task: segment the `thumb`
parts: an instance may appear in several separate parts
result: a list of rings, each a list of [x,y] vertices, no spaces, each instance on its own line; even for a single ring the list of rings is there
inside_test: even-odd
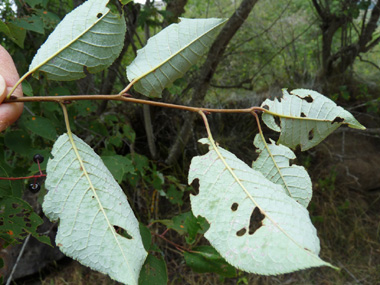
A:
[[[10,88],[7,88],[6,82],[3,76],[0,75],[0,133],[4,130],[11,124],[17,120],[21,114],[23,109],[23,103],[17,103],[1,104],[5,99],[8,93]]]

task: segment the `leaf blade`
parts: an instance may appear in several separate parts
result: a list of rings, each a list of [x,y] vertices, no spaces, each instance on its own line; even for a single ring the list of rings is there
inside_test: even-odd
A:
[[[218,29],[226,20],[222,19],[189,19],[181,18],[180,24],[172,24],[150,39],[145,47],[139,50],[136,58],[127,68],[127,76],[130,81],[136,81],[134,86],[137,91],[146,96],[153,97],[160,97],[162,90],[184,74],[199,59],[212,43]]]
[[[12,22],[7,24],[0,20],[0,32],[2,32],[8,37],[21,48],[23,49],[24,47],[24,42],[26,35],[26,30],[19,27],[13,24]]]
[[[365,129],[349,112],[338,106],[331,100],[315,91],[304,89],[296,89],[289,93],[283,88],[283,96],[280,100],[274,99],[272,102],[269,98],[262,103],[262,107],[266,107],[270,112],[264,112],[262,117],[265,124],[270,128],[281,133],[278,143],[285,145],[293,149],[300,145],[302,151],[309,149],[318,144],[336,129],[343,124],[345,124],[352,128],[361,129]],[[281,126],[277,125],[274,119],[274,115],[280,117],[281,121]]]
[[[38,233],[38,227],[43,224],[43,220],[38,214],[34,212],[32,207],[28,203],[22,199],[14,196],[0,196],[1,205],[3,213],[0,216],[0,238],[6,241],[11,244],[18,243],[23,239],[29,234],[31,235],[40,241],[45,243],[51,245],[49,237]]]
[[[196,272],[202,273],[213,272],[225,277],[236,277],[237,273],[236,274],[236,269],[226,262],[219,254],[215,249],[209,246],[199,246],[194,248],[193,248],[191,252],[184,252],[184,257],[186,264],[190,267]]]
[[[296,158],[295,154],[290,149],[283,145],[276,145],[271,139],[269,144],[266,143],[258,133],[254,140],[254,144],[257,148],[257,153],[259,153],[259,157],[252,163],[252,168],[260,172],[270,181],[276,184],[282,185],[285,191],[284,193],[291,197],[305,207],[307,207],[312,197],[312,185],[310,177],[304,167],[296,165],[290,165],[290,160]]]
[[[110,9],[106,7],[108,0],[89,0],[65,16],[47,40],[40,48],[30,64],[28,74],[32,73],[38,77],[38,73],[41,71],[46,73],[49,79],[58,80],[75,80],[86,76],[82,68],[86,67],[89,72],[94,73],[102,70],[109,66],[116,58],[120,53],[123,46],[126,27],[125,21],[120,17],[111,13]]]
[[[160,285],[166,285],[168,282],[168,276],[167,269],[165,261],[162,257],[157,257],[151,254],[149,254],[144,265],[140,275],[139,282],[138,284],[143,285],[149,284]]]
[[[54,158],[48,160],[46,187],[49,191],[45,197],[43,204],[43,209],[47,217],[52,220],[61,220],[56,239],[56,243],[63,253],[98,271],[108,274],[113,279],[130,284],[137,284],[138,276],[147,254],[142,243],[139,230],[139,225],[132,211],[124,194],[100,159],[90,147],[77,137],[73,135],[73,144],[68,135],[64,134],[55,142],[52,153]],[[131,239],[126,238],[116,232],[115,227],[119,227],[126,230]]]
[[[284,193],[280,186],[269,181],[260,173],[254,170],[227,151],[219,147],[215,149],[211,146],[209,152],[203,156],[193,158],[189,173],[189,183],[195,179],[199,179],[200,188],[198,196],[191,196],[191,205],[195,216],[201,215],[207,219],[210,224],[210,229],[206,232],[205,236],[219,253],[231,264],[248,272],[266,275],[271,275],[285,273],[316,266],[333,266],[317,257],[320,249],[319,241],[306,209]],[[251,234],[248,230],[255,207],[259,208],[264,218],[261,225]],[[202,139],[201,143],[207,143],[207,139]]]

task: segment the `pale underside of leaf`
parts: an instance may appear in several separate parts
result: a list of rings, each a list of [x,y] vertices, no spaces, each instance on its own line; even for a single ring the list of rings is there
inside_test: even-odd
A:
[[[204,216],[210,224],[210,229],[206,232],[205,236],[219,253],[232,265],[248,272],[266,275],[280,274],[311,267],[322,266],[333,266],[318,257],[320,246],[316,231],[310,220],[307,210],[293,199],[286,195],[282,187],[269,181],[259,172],[254,170],[229,152],[219,147],[210,146],[209,152],[202,156],[193,158],[189,173],[189,184],[195,179],[199,180],[199,194],[191,197],[192,210],[195,216]],[[256,229],[252,228],[253,220],[257,219],[257,208],[263,217]],[[201,143],[209,143],[208,139],[202,139]]]
[[[124,19],[118,15],[111,13],[110,9],[106,7],[108,0],[89,0],[68,14],[59,24],[47,40],[40,48],[34,58],[29,68],[29,73],[33,73],[38,77],[39,72],[45,72],[48,79],[59,80],[75,80],[86,76],[84,69],[91,73],[99,72],[109,66],[117,57],[120,53],[124,44],[124,40],[126,29],[126,25]]]
[[[137,91],[146,96],[153,97],[160,97],[163,89],[171,84],[178,78],[182,77],[185,72],[189,70],[191,66],[195,64],[207,50],[211,45],[220,27],[227,20],[223,19],[189,19],[181,18],[180,24],[172,24],[150,39],[145,47],[139,50],[135,59],[127,68],[127,76],[130,81],[135,80],[134,86]]]
[[[134,215],[125,195],[99,157],[87,144],[73,134],[72,141],[68,135],[64,134],[55,142],[52,152],[53,158],[48,160],[46,187],[49,191],[45,196],[42,209],[48,218],[55,221],[59,220],[59,226],[56,238],[56,243],[62,252],[95,270],[108,274],[111,278],[127,284],[137,284],[138,276],[147,254],[144,249],[140,235],[138,222]],[[125,230],[131,238],[123,237],[115,231],[115,226]]]
[[[263,102],[262,107],[269,110],[269,112],[264,112],[262,118],[266,125],[270,128],[280,133],[279,143],[294,149],[299,145],[303,151],[311,148],[317,145],[336,129],[343,124],[347,125],[352,128],[365,129],[351,114],[342,108],[337,106],[333,101],[315,91],[303,89],[292,90],[290,94],[284,88],[283,92],[283,96],[279,101],[276,97],[272,102],[269,98]],[[280,126],[276,123],[274,117],[279,117],[281,121]]]
[[[312,185],[310,177],[304,167],[296,165],[290,165],[290,160],[297,158],[294,153],[287,147],[283,145],[277,145],[271,139],[269,145],[263,140],[260,134],[257,134],[254,140],[254,144],[258,149],[259,157],[253,162],[252,167],[263,174],[267,179],[276,184],[283,185],[284,193],[288,195],[305,207],[307,207],[312,197]]]

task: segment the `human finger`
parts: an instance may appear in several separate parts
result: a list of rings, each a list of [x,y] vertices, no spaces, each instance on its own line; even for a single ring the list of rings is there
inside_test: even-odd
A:
[[[0,45],[0,103],[4,101],[7,95],[11,90],[13,86],[18,82],[19,76],[15,66],[13,60],[7,51]],[[23,103],[9,103],[5,104],[0,104],[0,132],[7,128],[10,124],[14,123],[20,116],[23,110]],[[18,97],[22,97],[23,95],[21,86],[18,86],[12,95]]]

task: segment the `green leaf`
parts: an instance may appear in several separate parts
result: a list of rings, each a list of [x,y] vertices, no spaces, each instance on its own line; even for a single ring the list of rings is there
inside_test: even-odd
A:
[[[146,171],[149,167],[149,161],[147,157],[146,156],[135,153],[132,156],[131,154],[131,159],[133,160],[135,168],[136,169],[134,170],[139,172],[144,176]]]
[[[262,107],[267,108],[269,112],[264,112],[262,118],[266,125],[273,130],[281,133],[278,143],[285,145],[293,149],[300,145],[302,151],[312,148],[318,144],[337,128],[343,124],[345,124],[352,128],[361,129],[366,129],[350,113],[339,107],[331,100],[315,91],[304,89],[297,89],[290,92],[290,95],[284,88],[283,97],[279,100],[275,99],[272,101],[268,99],[262,103]],[[282,122],[280,127],[275,121],[274,116],[278,116]]]
[[[109,131],[103,122],[97,121],[96,120],[91,122],[90,121],[89,128],[90,130],[105,137],[108,137],[109,135]]]
[[[201,228],[200,223],[199,223],[197,218],[190,212],[191,214],[184,220],[185,229],[189,235],[185,237],[187,243],[189,244],[193,244],[196,240],[196,236],[201,230]]]
[[[19,239],[23,239],[29,234],[42,242],[50,245],[50,239],[46,236],[41,235],[37,233],[37,229],[44,221],[35,213],[30,205],[21,198],[17,198],[13,196],[6,196],[4,197],[0,197],[1,212],[0,219],[0,238],[4,240],[10,244],[17,243]]]
[[[186,239],[187,243],[190,244],[194,243],[197,233],[203,233],[203,227],[206,226],[202,218],[196,218],[191,211],[190,212],[186,212],[173,217],[171,220],[156,220],[165,225],[168,229],[172,229],[181,235],[187,234]]]
[[[56,238],[56,243],[62,252],[95,270],[105,273],[115,280],[128,284],[137,284],[140,269],[147,255],[141,240],[138,221],[135,217],[124,193],[96,153],[84,142],[73,134],[72,141],[67,134],[62,134],[55,143],[52,152],[53,159],[49,159],[47,167],[47,178],[45,184],[48,191],[42,206],[47,217],[54,221],[59,220],[59,226]],[[123,232],[131,238],[124,237],[116,231],[115,227]]]
[[[126,137],[126,138],[131,144],[135,142],[136,134],[132,127],[129,123],[128,123],[124,125],[122,129],[123,129],[124,136]]]
[[[26,0],[25,2],[33,8],[38,5],[43,5],[43,2],[45,1],[41,0]]]
[[[5,145],[9,148],[17,153],[19,153],[25,155],[29,155],[31,151],[31,140],[29,136],[26,132],[20,131],[12,131],[6,133],[4,139]]]
[[[178,78],[182,77],[185,72],[189,70],[191,66],[195,64],[207,50],[211,45],[220,27],[227,20],[221,19],[189,19],[181,18],[180,24],[173,24],[169,26],[156,35],[150,38],[146,46],[138,51],[137,56],[133,62],[127,68],[127,73],[128,79],[137,81],[134,85],[135,89],[143,95],[151,97],[160,97],[163,89],[171,84]]]
[[[21,28],[11,23],[6,24],[2,21],[0,19],[0,32],[2,32],[20,47],[23,48],[24,48],[24,42],[26,35],[26,30],[23,28]]]
[[[108,137],[107,142],[108,140],[108,143],[118,148],[119,148],[123,145],[123,141],[121,136],[119,134],[111,137]]]
[[[158,258],[151,254],[149,254],[142,268],[140,275],[138,284],[141,285],[167,285],[168,281],[168,278],[166,264],[163,258]]]
[[[70,106],[70,107],[74,108],[72,112],[77,116],[87,116],[92,112],[96,110],[96,106],[98,106],[92,101],[77,101]],[[93,121],[88,121],[86,125],[90,124]]]
[[[27,80],[23,80],[25,81],[22,81],[22,90],[24,94],[24,95],[29,96],[33,96],[33,89],[29,82]]]
[[[23,29],[32,31],[37,33],[44,34],[44,25],[42,20],[39,16],[35,15],[31,15],[33,16],[27,16],[20,18],[16,19],[11,23],[18,27]]]
[[[204,216],[211,225],[205,236],[212,245],[231,265],[248,272],[265,275],[274,275],[317,266],[333,266],[318,257],[320,246],[316,231],[310,220],[307,210],[293,199],[286,195],[282,187],[269,181],[259,172],[254,170],[240,160],[236,156],[220,147],[211,144],[209,152],[203,156],[192,158],[189,174],[189,184],[195,179],[199,180],[199,194],[190,198],[192,210],[195,216]],[[203,139],[199,142],[210,144],[209,139]]]
[[[169,187],[168,192],[167,190],[166,196],[170,203],[173,204],[183,205],[183,201],[182,198],[184,193],[180,190],[178,190],[176,186],[172,184],[170,184]]]
[[[0,32],[3,32],[5,35],[10,36],[10,31],[6,24],[2,21],[0,21]]]
[[[61,20],[59,16],[54,13],[51,12],[46,10],[47,9],[35,9],[35,11],[36,15],[42,19],[44,25],[44,29],[47,30],[49,30],[54,29]],[[67,8],[69,7],[64,7]]]
[[[25,127],[32,132],[42,137],[52,141],[56,140],[57,136],[56,128],[55,127],[53,123],[48,119],[43,117],[37,116],[32,116],[34,117],[29,117],[25,122]]]
[[[108,67],[117,57],[120,53],[124,43],[124,38],[126,29],[126,25],[123,17],[111,13],[110,9],[106,7],[108,0],[89,0],[66,15],[46,41],[37,52],[29,68],[29,73],[33,73],[37,78],[39,72],[46,72],[48,79],[59,80],[74,80],[85,77],[84,66],[91,73],[98,72]]]
[[[142,240],[144,247],[146,251],[150,250],[151,245],[152,241],[152,238],[151,233],[148,227],[147,227],[141,223],[139,223],[139,227]]]
[[[103,156],[101,157],[105,165],[110,171],[116,180],[120,183],[123,181],[123,176],[124,178],[125,173],[129,173],[134,174],[134,167],[132,162],[129,158],[119,155],[113,155],[111,156]]]
[[[294,153],[287,147],[283,145],[276,145],[271,139],[269,144],[266,143],[258,133],[254,140],[254,144],[258,149],[259,157],[254,161],[252,166],[255,170],[260,172],[270,181],[276,184],[283,186],[284,192],[305,207],[307,207],[312,197],[312,185],[310,177],[304,167],[296,165],[290,165],[290,160],[297,158]]]
[[[70,90],[64,87],[56,87],[50,90],[50,95],[59,96],[67,95],[71,95],[71,94]],[[85,104],[87,102],[81,101],[76,101],[75,104],[77,104],[81,103]]]
[[[22,197],[24,185],[22,180],[0,180],[0,199],[3,197],[7,196],[11,196],[15,198],[20,198]],[[11,172],[16,169],[9,166],[5,161],[1,160],[0,161],[0,177],[4,177],[17,176],[17,172],[13,173]]]
[[[232,266],[227,263],[213,247],[209,246],[200,246],[193,248],[191,252],[185,252],[184,257],[187,265],[192,268],[196,272],[200,273],[213,272],[219,274],[225,277],[236,277],[236,269]]]
[[[134,0],[119,0],[121,4],[125,5],[133,1]]]

